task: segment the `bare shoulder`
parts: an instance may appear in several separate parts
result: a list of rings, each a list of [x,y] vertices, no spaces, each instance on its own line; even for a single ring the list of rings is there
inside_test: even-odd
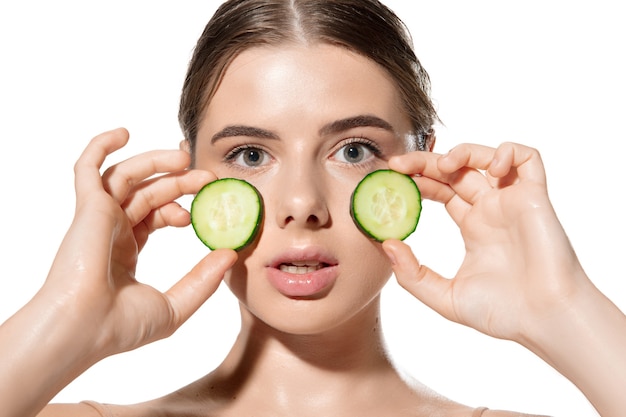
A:
[[[414,379],[405,377],[410,385],[414,392],[418,394],[419,402],[412,409],[417,411],[419,415],[457,417],[550,417],[545,415],[529,414],[511,411],[492,409],[481,407],[478,408],[459,403],[448,398],[435,391]],[[483,405],[488,407],[488,403]]]
[[[150,406],[150,403],[143,403],[128,405],[102,404],[94,401],[84,401],[76,404],[50,404],[43,409],[36,417],[142,417],[147,416],[154,417],[158,417],[170,415],[179,415],[179,413],[173,413],[169,414],[162,412],[157,408]]]
[[[78,403],[74,404],[51,404],[46,406],[36,417],[105,417],[94,407],[86,403]]]
[[[517,412],[500,410],[485,410],[481,417],[549,417],[549,416],[533,414],[526,414]]]
[[[476,408],[462,407],[451,411],[445,416],[464,417],[531,417],[549,417],[551,416],[532,414],[527,414],[518,412],[501,410],[490,409]]]

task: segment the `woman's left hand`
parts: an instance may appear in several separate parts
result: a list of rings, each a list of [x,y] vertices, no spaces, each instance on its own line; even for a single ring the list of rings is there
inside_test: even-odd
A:
[[[395,275],[402,286],[423,302],[448,319],[474,328],[492,336],[521,342],[528,336],[527,331],[545,318],[568,307],[571,298],[592,285],[586,276],[553,209],[548,197],[544,167],[539,153],[534,149],[517,144],[505,143],[496,149],[478,145],[463,144],[456,147],[444,156],[428,152],[416,152],[393,158],[388,162],[391,169],[413,175],[424,197],[444,204],[450,216],[458,226],[465,243],[466,255],[455,277],[448,280],[426,266],[421,266],[407,245],[396,240],[387,240],[383,246],[393,262]]]

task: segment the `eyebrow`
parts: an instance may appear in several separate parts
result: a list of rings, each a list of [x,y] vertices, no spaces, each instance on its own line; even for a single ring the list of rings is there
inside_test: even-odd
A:
[[[319,132],[320,136],[342,132],[353,128],[364,127],[373,127],[383,129],[393,133],[396,133],[390,123],[376,116],[370,115],[357,115],[359,116],[350,117],[334,121],[321,128]]]
[[[319,131],[320,136],[331,134],[338,133],[355,128],[362,127],[370,127],[379,128],[395,134],[395,131],[390,123],[381,118],[371,115],[359,115],[334,121],[323,126]],[[256,127],[243,125],[229,125],[212,136],[211,141],[212,144],[218,140],[223,138],[232,137],[243,136],[277,140],[280,137],[275,133],[268,130]]]
[[[222,138],[242,136],[255,137],[265,139],[278,139],[278,136],[274,133],[270,131],[263,129],[255,127],[243,125],[230,125],[221,130],[212,136],[211,140],[211,144]]]

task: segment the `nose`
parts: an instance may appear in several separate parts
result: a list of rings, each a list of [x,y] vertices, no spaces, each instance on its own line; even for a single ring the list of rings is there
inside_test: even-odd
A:
[[[277,199],[276,221],[280,228],[285,228],[289,226],[298,226],[311,229],[327,227],[330,223],[330,215],[327,203],[327,190],[323,175],[319,175],[301,166],[295,170],[286,171],[276,183],[275,195]]]

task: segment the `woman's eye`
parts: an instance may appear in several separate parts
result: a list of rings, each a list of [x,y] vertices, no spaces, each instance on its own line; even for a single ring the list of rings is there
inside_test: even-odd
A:
[[[269,162],[269,157],[266,152],[258,148],[252,147],[243,147],[245,148],[236,149],[232,151],[229,155],[227,155],[226,159],[244,167],[257,167],[262,166]]]
[[[341,162],[354,164],[362,162],[367,160],[371,158],[374,154],[371,146],[366,144],[358,143],[349,143],[340,148],[337,152],[333,155],[335,159]]]

